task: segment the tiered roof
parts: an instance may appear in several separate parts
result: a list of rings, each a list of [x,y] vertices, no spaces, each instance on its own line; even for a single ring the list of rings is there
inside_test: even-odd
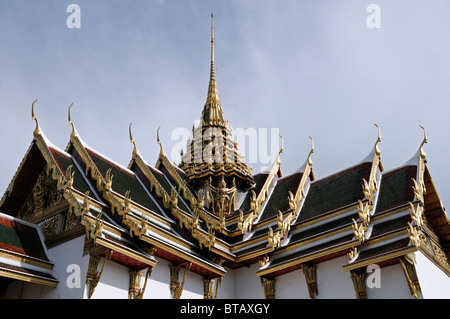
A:
[[[15,279],[45,285],[45,286],[56,287],[59,282],[52,273],[54,263],[49,259],[46,247],[45,247],[41,230],[37,225],[30,223],[24,221],[5,214],[0,213],[0,277],[7,278],[6,280]]]
[[[25,219],[42,226],[60,214],[64,215],[65,226],[46,233],[46,244],[51,246],[74,237],[86,234],[84,253],[104,257],[136,270],[154,267],[159,257],[208,278],[222,278],[226,273],[225,266],[233,269],[257,263],[261,266],[255,275],[268,280],[300,268],[312,277],[315,264],[348,254],[348,263],[342,265],[344,271],[358,272],[372,262],[385,266],[410,260],[411,254],[419,249],[450,276],[450,224],[428,171],[423,150],[426,134],[417,154],[402,166],[386,172],[381,162],[380,133],[368,157],[354,165],[318,180],[312,169],[313,143],[304,163],[298,171],[284,177],[281,171],[281,149],[270,171],[252,175],[246,164],[215,166],[203,161],[189,165],[184,161],[195,153],[185,153],[182,164],[178,167],[168,159],[159,140],[160,152],[155,167],[142,157],[133,138],[130,124],[130,140],[133,146],[131,160],[127,168],[118,164],[91,148],[81,139],[69,114],[69,122],[73,129],[66,150],[57,149],[44,135],[35,116],[33,103],[33,119],[37,122],[31,145],[12,181],[0,202],[0,210],[9,215]],[[203,127],[219,127],[226,140],[231,139],[228,124],[224,119],[215,78],[213,42],[212,38],[211,72],[207,101],[202,113]],[[224,212],[211,205],[203,187],[205,182],[219,190],[232,189],[227,195],[234,195],[233,210]],[[64,198],[48,198],[36,207],[36,194],[43,187],[60,195]],[[234,141],[230,149],[236,157],[237,147]],[[200,142],[195,140],[195,129],[191,150]],[[311,288],[311,296],[317,295],[317,288]],[[221,177],[226,186],[219,189]],[[234,181],[239,187],[230,187]]]
[[[223,176],[226,180],[228,185],[232,182],[237,183],[239,188],[246,189],[253,185],[252,169],[246,164],[243,156],[239,153],[237,142],[232,139],[232,129],[225,119],[219,98],[217,80],[216,82],[214,55],[214,39],[213,14],[211,14],[211,58],[210,77],[206,101],[201,116],[200,126],[193,128],[193,139],[188,141],[186,152],[182,154],[180,167],[185,173],[189,183],[197,188],[201,187],[200,183],[210,178],[212,184],[218,184],[218,180]]]

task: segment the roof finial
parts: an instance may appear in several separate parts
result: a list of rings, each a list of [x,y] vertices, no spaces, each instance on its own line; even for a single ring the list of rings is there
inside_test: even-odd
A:
[[[279,155],[283,152],[284,146],[283,138],[281,134],[279,135],[281,142],[281,147],[278,154]]]
[[[312,165],[312,161],[311,157],[314,152],[314,141],[312,137],[310,135],[309,137],[311,141],[311,148],[310,152],[308,156],[308,162],[311,166]]]
[[[160,140],[159,133],[160,127],[158,127],[157,132],[157,143],[159,144],[160,148],[160,156],[161,156],[165,155],[162,144]]]
[[[214,16],[212,11],[211,13],[211,60],[213,64],[214,62],[214,31],[213,20]]]
[[[423,158],[427,157],[426,156],[426,155],[423,149],[423,146],[426,142],[427,144],[427,134],[425,128],[421,125],[419,126],[423,129],[424,133],[424,138],[420,146],[420,156]]]
[[[134,146],[133,153],[133,158],[137,156],[139,154],[137,148],[136,144],[133,138],[131,130],[132,123],[130,123],[129,128],[129,137],[131,142]]]
[[[71,119],[71,108],[73,105],[73,103],[69,106],[68,111],[68,122],[71,124],[72,128],[71,138],[73,138],[77,136],[77,132],[73,123]]]
[[[37,98],[36,100],[32,102],[32,119],[35,120],[36,124],[36,127],[33,133],[33,136],[36,138],[39,134],[40,136],[41,131],[38,120],[37,119],[34,113],[34,105],[37,101]]]
[[[216,81],[215,72],[214,50],[214,34],[213,13],[211,13],[211,60],[210,77],[210,81],[208,91],[208,95],[207,99],[214,99],[218,101],[219,100],[218,95],[218,89]]]
[[[207,96],[206,102],[202,114],[202,124],[209,125],[225,125],[222,108],[220,104],[218,91],[218,87],[216,79],[215,71],[214,50],[214,28],[213,19],[214,15],[211,12],[211,56],[210,77]]]
[[[377,127],[378,131],[378,136],[377,140],[375,144],[375,151],[378,156],[379,154],[380,156],[381,152],[378,146],[378,143],[381,142],[381,136],[380,127],[375,123],[373,124]]]

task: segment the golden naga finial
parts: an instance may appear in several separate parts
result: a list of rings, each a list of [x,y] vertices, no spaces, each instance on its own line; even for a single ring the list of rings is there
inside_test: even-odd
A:
[[[39,134],[40,136],[41,131],[38,120],[37,119],[34,113],[34,105],[37,101],[37,99],[32,102],[32,119],[35,120],[36,124],[36,127],[33,133],[33,136],[36,138]]]
[[[381,134],[380,127],[375,123],[373,124],[377,127],[378,131],[378,136],[377,140],[375,144],[375,151],[378,156],[379,154],[380,156],[381,152],[378,146],[378,143],[381,142]]]
[[[424,138],[420,146],[420,156],[423,158],[427,157],[426,156],[425,152],[423,150],[423,146],[426,142],[427,144],[427,134],[425,128],[421,125],[419,126],[423,129],[424,133]]]
[[[73,138],[77,136],[77,132],[75,128],[75,126],[72,120],[71,119],[71,108],[73,105],[73,103],[69,106],[68,111],[68,122],[71,124],[72,128],[71,138]]]
[[[314,152],[314,141],[312,137],[310,135],[309,137],[311,140],[311,148],[310,152],[308,156],[308,164],[312,165],[312,161],[311,157]]]
[[[162,144],[160,140],[159,133],[160,127],[158,127],[157,132],[157,143],[159,144],[160,148],[160,156],[164,155],[165,154],[163,148]]]
[[[280,150],[278,154],[279,156],[283,151],[284,147],[284,143],[282,135],[279,135],[279,136],[281,140],[281,146]]]
[[[133,153],[133,158],[137,156],[139,154],[137,148],[136,144],[133,138],[131,129],[132,123],[130,123],[129,128],[129,137],[131,142],[134,146]]]

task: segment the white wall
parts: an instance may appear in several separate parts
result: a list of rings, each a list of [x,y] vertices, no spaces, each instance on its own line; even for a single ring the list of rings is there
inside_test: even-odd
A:
[[[276,293],[275,297],[278,299],[309,299],[309,294],[307,285],[305,277],[302,270],[297,270],[277,277],[275,285]]]
[[[342,268],[343,265],[347,264],[348,260],[348,256],[343,256],[321,263],[317,265],[317,275],[318,295],[316,299],[355,299],[355,293],[349,272],[344,272]]]
[[[235,270],[225,267],[226,273],[223,279],[222,283],[219,288],[218,295],[218,299],[234,299],[235,297],[235,282],[236,284],[235,275]]]
[[[66,299],[79,299],[84,297],[85,283],[89,260],[89,256],[83,256],[84,235],[64,243],[48,250],[49,255],[50,258],[55,264],[53,271],[55,276],[59,281],[57,288],[49,288],[46,294],[41,298]]]
[[[81,257],[84,240],[84,235],[49,250],[51,260],[56,261],[53,273],[59,281],[57,288],[53,288],[21,281],[14,281],[8,287],[5,293],[5,298],[43,298],[48,299],[69,298],[74,299],[87,298],[87,290],[85,290],[85,280],[90,256]],[[318,299],[355,298],[355,293],[349,272],[343,271],[342,266],[348,263],[348,258],[344,256],[317,265]],[[259,269],[259,264],[255,264],[249,267],[243,267],[235,270],[226,268],[227,272],[219,289],[218,298],[223,299],[264,299],[264,293],[260,280],[256,273]],[[416,252],[416,269],[424,298],[450,298],[450,278],[421,253]],[[411,294],[401,266],[397,264],[379,269],[379,288],[367,286],[367,295],[369,299],[376,298],[386,299],[405,298],[414,298]],[[108,260],[100,281],[92,297],[94,299],[103,298],[124,299],[128,298],[129,280],[128,268]],[[305,278],[302,270],[298,270],[277,277],[275,285],[277,299],[308,299],[309,296]],[[147,284],[144,298],[155,299],[172,299],[169,288],[170,278],[169,262],[157,257],[158,262],[154,268]],[[189,271],[181,299],[203,299],[203,277]],[[146,269],[142,269],[141,288],[144,284]],[[179,276],[182,281],[185,270],[181,268]],[[78,267],[78,273],[70,269],[70,265]],[[99,270],[103,263],[103,258],[99,264]]]
[[[234,299],[264,299],[264,293],[259,277],[255,274],[259,269],[259,264],[254,264],[249,267],[242,267],[238,269],[234,270]]]
[[[418,277],[422,292],[424,298],[439,299],[445,298],[446,299],[450,299],[450,278],[446,274],[424,255],[419,251],[415,253],[416,259],[416,272]]]

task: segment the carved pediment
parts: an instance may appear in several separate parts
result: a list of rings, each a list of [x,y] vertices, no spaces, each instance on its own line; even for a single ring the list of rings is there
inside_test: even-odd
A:
[[[45,217],[45,211],[52,207],[58,207],[66,202],[62,193],[58,191],[57,185],[57,181],[53,179],[51,171],[44,169],[38,178],[18,216],[20,218],[29,221],[34,221],[41,218],[38,217]]]

